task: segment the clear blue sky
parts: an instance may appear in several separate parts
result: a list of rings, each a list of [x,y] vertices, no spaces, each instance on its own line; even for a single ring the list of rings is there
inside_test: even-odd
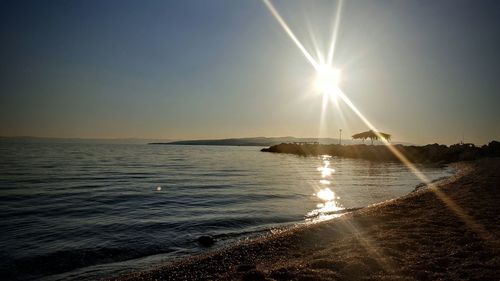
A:
[[[318,137],[321,97],[310,89],[315,72],[261,1],[240,0],[212,1],[55,1],[0,1],[0,136],[26,135],[54,137],[127,137],[183,139],[263,136]],[[334,62],[342,71],[342,88],[357,107],[380,129],[393,134],[395,140],[419,143],[457,143],[464,136],[466,142],[484,143],[500,137],[500,2],[496,1],[344,1]],[[336,1],[274,1],[276,8],[308,49],[313,50],[313,33],[318,45],[326,51],[336,6]],[[327,125],[321,136],[337,137],[339,127],[347,136],[365,130],[366,126],[345,106],[340,104],[339,108],[331,107],[326,117]]]

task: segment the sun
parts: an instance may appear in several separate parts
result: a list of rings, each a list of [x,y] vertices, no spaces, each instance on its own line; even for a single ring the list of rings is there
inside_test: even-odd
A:
[[[327,64],[322,64],[317,67],[316,77],[314,82],[314,86],[317,91],[323,94],[331,95],[335,93],[339,86],[340,80],[340,70],[331,66]]]

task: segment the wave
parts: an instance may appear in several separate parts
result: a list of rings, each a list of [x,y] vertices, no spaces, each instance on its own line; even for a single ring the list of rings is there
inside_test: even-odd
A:
[[[174,239],[168,243],[140,244],[129,241],[129,247],[101,247],[72,249],[55,251],[47,254],[15,258],[11,256],[2,256],[2,262],[0,266],[0,275],[7,280],[30,280],[45,276],[58,274],[89,266],[123,261],[161,254],[166,254],[177,251],[179,247],[188,248],[187,242],[193,247],[199,247],[196,239],[198,235],[194,235],[190,241],[182,241]],[[173,234],[191,229],[198,229],[199,235],[208,234],[219,241],[231,240],[236,238],[256,235],[268,231],[278,224],[286,224],[298,221],[284,217],[271,217],[265,218],[253,217],[228,219],[223,218],[215,219],[206,219],[188,223],[153,222],[130,224],[123,224],[117,223],[108,225],[108,230],[112,229],[112,232],[119,233],[121,229],[132,228],[138,233],[145,234],[158,231],[165,230]],[[240,231],[221,231],[234,229],[237,225]],[[162,246],[167,244],[175,247]],[[204,232],[199,231],[204,228]]]
[[[4,261],[10,261],[0,265],[0,270],[1,274],[5,280],[29,280],[38,278],[42,276],[51,275],[66,272],[78,268],[99,264],[121,261],[152,255],[159,253],[166,253],[174,250],[157,245],[155,246],[148,246],[129,248],[124,247],[96,248],[89,248],[65,250],[52,252],[48,254],[18,258],[6,257],[1,258]]]

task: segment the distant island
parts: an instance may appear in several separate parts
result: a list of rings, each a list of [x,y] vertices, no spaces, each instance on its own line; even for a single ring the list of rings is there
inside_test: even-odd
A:
[[[261,146],[259,147],[277,145],[283,143],[307,143],[330,144],[338,144],[340,139],[334,138],[301,138],[286,136],[288,137],[263,137],[241,138],[214,139],[200,140],[186,140],[167,142],[153,142],[148,144],[157,145],[205,145],[228,146]],[[347,144],[353,144],[358,142],[349,139],[343,140],[342,139],[342,143]],[[408,143],[398,143],[401,144],[410,144]]]
[[[469,143],[455,144],[450,146],[435,144],[431,144],[423,146],[407,146],[399,144],[393,145],[396,150],[407,158],[410,162],[419,163],[448,163],[460,161],[468,161],[488,157],[500,157],[500,142],[496,141],[491,141],[490,143],[479,147]],[[292,154],[304,156],[327,155],[350,158],[356,158],[374,161],[399,161],[398,157],[385,145],[367,145],[363,144],[353,145],[344,145],[332,144],[328,145],[313,143],[283,143],[275,145],[263,149],[260,151],[267,152]]]

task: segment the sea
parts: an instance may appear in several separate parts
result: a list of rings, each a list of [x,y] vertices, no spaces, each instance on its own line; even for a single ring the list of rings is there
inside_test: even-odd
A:
[[[138,144],[17,141],[0,141],[0,280],[92,280],[111,277],[133,271],[144,270],[184,257],[201,253],[292,227],[336,218],[347,212],[408,194],[421,182],[407,167],[399,163],[383,163],[325,156],[309,157],[261,152],[259,147],[159,145]],[[451,168],[417,166],[431,181],[449,176],[454,172]],[[208,247],[197,242],[200,236],[210,236],[216,241],[213,246]]]

